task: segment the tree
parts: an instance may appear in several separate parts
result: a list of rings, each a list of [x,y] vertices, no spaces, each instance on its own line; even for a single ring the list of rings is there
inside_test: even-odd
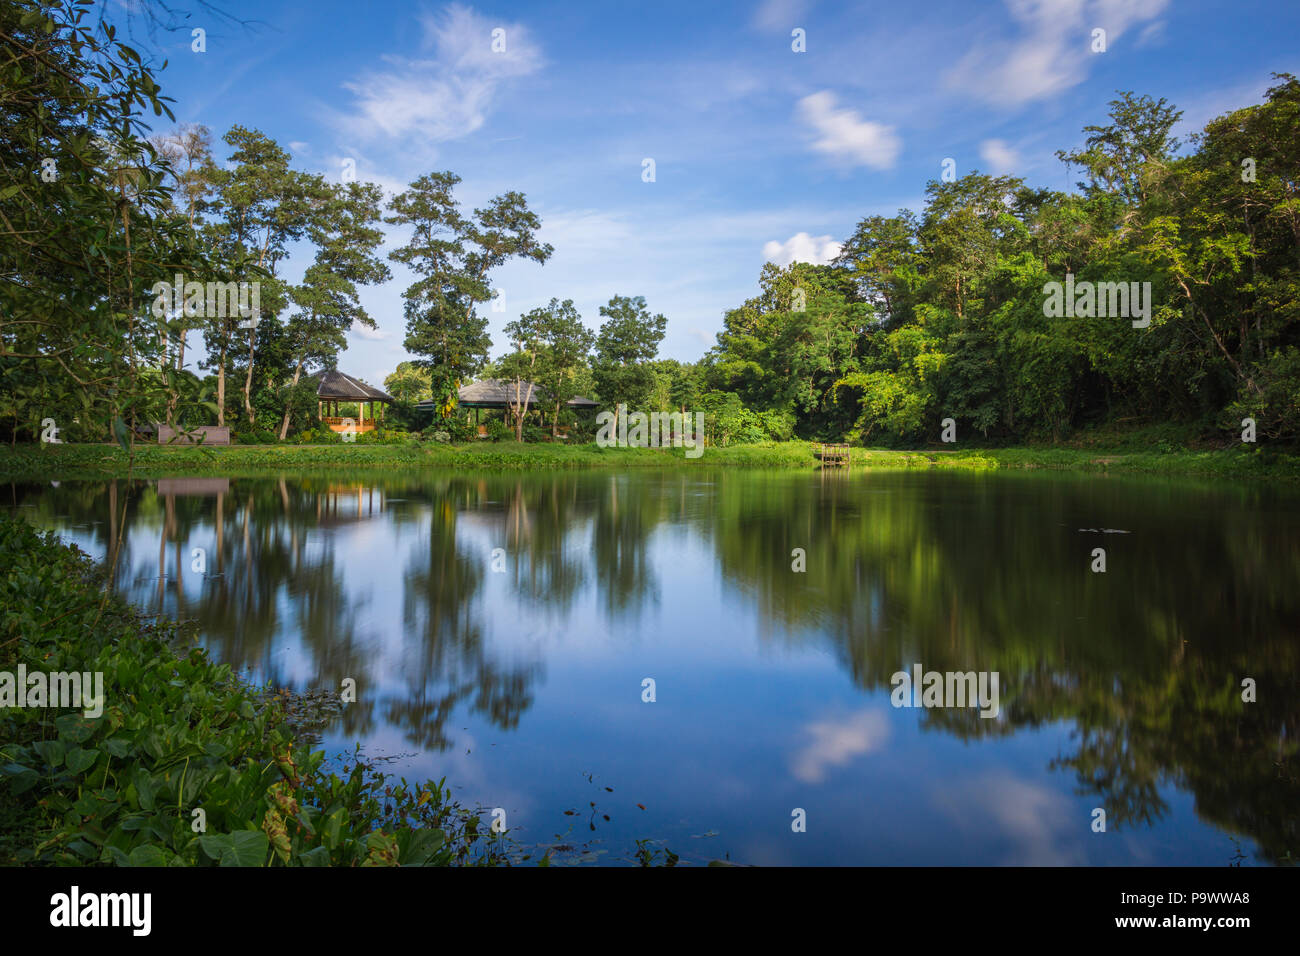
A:
[[[396,370],[384,379],[384,389],[399,402],[412,403],[432,398],[432,394],[429,371],[408,361],[398,363]]]
[[[643,296],[629,297],[615,295],[599,312],[606,317],[595,340],[595,360],[593,364],[593,376],[601,398],[615,406],[615,427],[617,427],[618,406],[636,404],[645,398],[653,386],[653,374],[646,364],[654,359],[666,331],[666,319],[662,314],[650,315]]]
[[[387,223],[412,227],[412,237],[406,244],[390,253],[390,258],[411,268],[418,277],[403,293],[407,334],[404,345],[430,373],[435,399],[453,396],[461,380],[474,374],[486,360],[491,345],[486,318],[476,308],[494,297],[488,274],[514,257],[545,263],[554,248],[535,239],[541,220],[528,209],[524,194],[513,191],[495,197],[485,208],[474,210],[471,218],[462,215],[452,193],[461,178],[448,171],[423,175],[390,202]]]
[[[205,336],[211,366],[215,350],[218,379],[219,424],[224,424],[226,376],[232,349],[240,332],[248,332],[242,403],[250,427],[256,419],[251,397],[258,327],[268,316],[275,316],[289,302],[287,284],[277,277],[277,267],[288,254],[288,243],[304,236],[316,206],[330,199],[322,178],[290,169],[290,154],[263,133],[236,124],[222,138],[233,150],[230,159],[235,168],[218,170],[216,194],[212,206],[218,220],[207,230],[211,242],[219,249],[227,265],[226,282],[259,282],[259,313],[240,321],[231,315],[206,315]]]
[[[289,347],[296,358],[290,388],[296,387],[304,367],[309,362],[333,368],[339,351],[346,347],[346,333],[354,323],[373,329],[376,324],[359,302],[357,284],[375,284],[391,277],[390,268],[373,254],[384,239],[376,225],[381,217],[382,188],[375,184],[354,182],[328,188],[316,184],[329,197],[312,210],[306,231],[318,249],[314,263],[306,270],[303,283],[290,289],[290,299],[299,309],[288,320],[286,331]],[[291,414],[286,405],[279,434],[281,441],[287,436]]]
[[[552,437],[557,436],[560,409],[578,393],[578,374],[587,364],[596,336],[583,322],[572,301],[567,299],[561,302],[553,297],[546,307],[533,310],[526,316],[541,345],[540,361],[535,369],[535,380],[544,389],[552,410],[551,420]]]
[[[68,431],[78,416],[88,437],[103,437],[93,423],[108,420],[124,445],[135,432],[127,426],[162,414],[167,401],[164,383],[142,374],[159,360],[161,341],[174,331],[166,315],[155,315],[145,291],[177,268],[191,265],[180,219],[174,216],[165,183],[166,165],[145,141],[144,110],[173,118],[152,73],[135,50],[116,39],[114,27],[96,19],[83,4],[19,0],[0,7],[0,183],[0,389],[13,422],[13,437],[24,427],[35,433],[42,415],[51,415]]]
[[[212,158],[211,130],[200,124],[184,124],[168,134],[153,137],[151,143],[160,156],[167,162],[173,188],[170,193],[171,204],[176,213],[184,216],[189,230],[189,237],[197,254],[200,243],[198,229],[209,206],[209,198],[213,193],[218,172]],[[185,313],[183,309],[173,317],[178,325],[175,335],[175,351],[164,355],[169,383],[169,395],[166,413],[166,422],[173,425],[180,392],[179,382],[184,377],[185,356],[189,327]],[[164,352],[168,353],[168,343],[164,339]]]

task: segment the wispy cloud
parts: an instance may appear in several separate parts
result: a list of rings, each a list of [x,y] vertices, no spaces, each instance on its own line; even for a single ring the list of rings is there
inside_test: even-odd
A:
[[[812,0],[764,0],[755,13],[752,24],[760,30],[789,30],[799,26],[807,26],[797,21],[805,16],[812,5]]]
[[[855,110],[837,108],[835,95],[829,91],[822,91],[805,97],[799,101],[798,110],[801,119],[817,133],[818,137],[812,144],[813,148],[849,165],[862,165],[885,170],[893,166],[901,150],[901,141],[892,127],[863,119]]]
[[[388,54],[381,59],[388,65],[342,85],[357,97],[353,111],[336,116],[336,122],[345,133],[364,141],[380,139],[406,139],[413,146],[425,146],[463,137],[481,128],[506,82],[535,73],[544,64],[541,52],[525,26],[490,19],[455,3],[438,14],[424,13],[419,16],[425,56],[417,59]]]
[[[948,86],[1001,106],[1014,106],[1051,97],[1084,81],[1092,59],[1107,54],[1091,52],[1092,30],[1105,29],[1108,50],[1133,25],[1153,20],[1165,9],[1169,0],[1003,0],[1019,31],[1019,38],[975,37],[973,48],[946,76]]]

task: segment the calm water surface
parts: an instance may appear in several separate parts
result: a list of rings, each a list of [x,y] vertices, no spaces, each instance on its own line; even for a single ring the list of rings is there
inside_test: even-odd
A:
[[[1300,853],[1296,748],[1300,698],[1300,501],[1291,490],[1092,477],[713,470],[702,467],[651,473],[525,474],[179,479],[135,483],[85,482],[7,486],[8,507],[103,560],[113,543],[112,506],[128,498],[116,586],[140,607],[197,621],[205,646],[252,676],[303,691],[357,681],[359,696],[323,739],[331,754],[362,746],[405,777],[446,777],[463,803],[502,808],[519,842],[573,846],[565,861],[629,862],[638,838],[658,840],[692,864],[722,858],[753,864],[1269,864]],[[991,720],[968,708],[894,708],[890,676],[919,664],[927,671],[998,671],[1001,715]],[[1257,702],[1242,703],[1240,682],[1255,679]],[[806,833],[791,832],[794,809],[806,811]],[[1093,832],[1094,807],[1106,810],[1106,833]],[[1097,548],[1105,548],[1106,573],[1090,571]],[[792,571],[794,548],[805,550],[806,572]],[[643,702],[644,679],[655,681],[655,702]],[[205,572],[193,572],[194,549],[204,549]]]

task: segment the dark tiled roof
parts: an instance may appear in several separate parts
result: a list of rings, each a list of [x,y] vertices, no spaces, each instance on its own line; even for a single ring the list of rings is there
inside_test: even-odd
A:
[[[473,406],[498,406],[503,407],[513,404],[517,401],[537,404],[544,401],[546,393],[545,389],[526,380],[519,382],[517,387],[515,380],[485,379],[462,387],[458,391],[458,400],[461,404]],[[597,407],[597,403],[577,395],[566,403],[569,407],[592,408]],[[432,408],[435,403],[429,399],[416,404],[422,408]],[[529,401],[530,387],[532,388],[531,401]]]
[[[334,369],[328,369],[312,377],[318,379],[317,395],[320,399],[354,401],[369,401],[373,400],[391,403],[395,401],[392,396],[359,380]]]

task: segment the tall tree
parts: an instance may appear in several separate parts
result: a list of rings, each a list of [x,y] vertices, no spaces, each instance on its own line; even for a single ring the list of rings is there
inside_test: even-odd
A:
[[[452,195],[461,178],[448,171],[423,175],[390,202],[387,223],[412,227],[409,242],[390,253],[390,258],[409,267],[418,277],[403,293],[407,332],[405,346],[431,374],[435,398],[445,399],[486,362],[491,343],[485,318],[477,308],[494,297],[489,273],[515,257],[544,264],[554,249],[536,239],[541,220],[529,210],[524,195],[513,190],[498,196],[466,218]]]
[[[249,426],[254,425],[256,417],[251,398],[258,325],[269,316],[275,316],[287,303],[287,285],[277,277],[277,268],[288,254],[288,243],[303,237],[315,205],[329,200],[322,178],[290,169],[291,155],[262,132],[235,125],[222,139],[233,151],[229,160],[233,168],[220,170],[213,207],[218,220],[208,232],[232,270],[223,281],[260,283],[260,313],[249,317],[208,315],[205,330],[210,364],[214,358],[218,376],[219,424],[224,424],[226,377],[232,351],[241,333],[247,332],[246,367],[241,400]]]
[[[601,398],[615,406],[615,424],[617,428],[617,406],[638,403],[648,395],[653,385],[653,374],[647,363],[655,358],[666,331],[667,319],[661,314],[651,315],[643,296],[631,297],[615,295],[599,311],[606,318],[596,337],[593,376]]]
[[[535,380],[544,389],[551,408],[551,423],[552,437],[557,436],[559,414],[564,405],[578,393],[578,376],[588,363],[590,352],[595,341],[595,333],[586,327],[572,300],[567,299],[561,302],[553,297],[546,307],[532,310],[527,317],[541,345],[540,361],[535,371]]]
[[[346,334],[354,322],[372,329],[376,324],[360,303],[356,285],[380,283],[392,277],[389,268],[374,252],[383,242],[383,233],[376,227],[381,218],[382,188],[376,184],[352,182],[341,186],[316,186],[329,196],[311,211],[306,232],[318,249],[314,262],[306,271],[303,282],[290,290],[290,298],[298,309],[289,317],[285,332],[295,359],[290,389],[296,388],[303,370],[309,363],[333,367],[339,351],[346,347]],[[291,404],[286,401],[279,436],[283,441],[290,426]]]

